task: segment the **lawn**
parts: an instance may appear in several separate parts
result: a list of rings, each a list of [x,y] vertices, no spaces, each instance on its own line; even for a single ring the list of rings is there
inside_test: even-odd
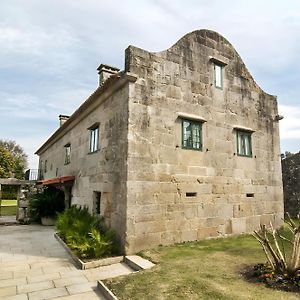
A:
[[[16,215],[17,200],[2,200],[1,203],[1,215],[3,216]]]
[[[300,299],[300,294],[281,291],[268,288],[261,283],[251,283],[245,280],[241,274],[247,266],[266,261],[264,254],[258,242],[250,235],[245,235],[241,236],[179,244],[172,246],[161,246],[154,249],[142,252],[143,255],[149,258],[154,262],[158,263],[154,268],[127,276],[120,277],[104,281],[119,299],[225,299],[231,300],[242,299],[261,299],[265,300],[294,299]]]
[[[2,200],[1,202],[1,206],[7,206],[5,207],[12,206],[17,206],[17,200]]]

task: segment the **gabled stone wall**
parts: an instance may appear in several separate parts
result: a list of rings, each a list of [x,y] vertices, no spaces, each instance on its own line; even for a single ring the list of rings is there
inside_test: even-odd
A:
[[[217,33],[207,30],[200,30],[188,34],[166,51],[153,53],[131,46],[126,51],[126,70],[138,75],[138,79],[130,90],[129,109],[127,224],[127,252],[133,252],[159,244],[169,244],[179,242],[253,231],[261,224],[268,224],[271,220],[277,228],[282,224],[283,206],[278,123],[276,119],[277,111],[277,97],[265,93],[254,81],[240,57],[229,42]],[[190,117],[203,120],[202,131],[203,151],[182,149],[182,116]],[[252,128],[252,157],[242,157],[237,155],[236,135],[235,126]],[[214,84],[213,65],[214,60],[223,63],[223,89],[216,88]]]

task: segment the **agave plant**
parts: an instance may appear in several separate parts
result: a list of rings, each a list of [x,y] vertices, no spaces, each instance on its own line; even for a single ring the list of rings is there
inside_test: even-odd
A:
[[[258,240],[262,247],[264,251],[269,264],[274,272],[282,274],[287,274],[290,276],[294,276],[300,268],[300,214],[298,214],[298,222],[293,221],[287,212],[287,218],[285,221],[289,229],[292,234],[292,239],[282,236],[278,230],[274,229],[272,223],[270,223],[270,230],[265,225],[261,225],[261,229],[260,232],[254,230],[253,236]],[[287,257],[285,252],[284,245],[283,241],[287,242],[291,244],[291,251],[290,256]],[[278,242],[281,240],[281,243]]]

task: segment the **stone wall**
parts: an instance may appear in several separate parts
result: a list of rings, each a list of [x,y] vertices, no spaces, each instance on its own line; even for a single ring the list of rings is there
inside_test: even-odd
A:
[[[29,198],[31,194],[36,193],[37,189],[36,185],[32,184],[30,185],[22,185],[21,184],[19,197],[17,205],[17,211],[16,218],[19,223],[24,224],[28,224],[30,221],[31,215],[30,217],[29,206]]]
[[[108,224],[116,230],[127,254],[158,245],[249,232],[272,221],[275,227],[281,226],[283,214],[282,185],[276,97],[263,92],[253,79],[238,54],[226,39],[213,31],[199,30],[188,34],[166,51],[153,53],[131,46],[125,52],[125,72],[120,74],[120,79],[106,88],[100,88],[87,100],[37,152],[43,162],[47,161],[48,168],[44,179],[72,175],[76,177],[72,192],[72,204],[88,205],[93,210],[93,194],[96,190],[102,193],[101,212]],[[182,149],[182,118],[201,120],[203,149],[199,151]],[[243,128],[252,132],[252,157],[237,156],[236,128]],[[96,122],[100,122],[100,151],[88,155],[89,139],[88,128]],[[214,87],[213,65],[215,61],[223,63],[223,89]],[[64,165],[64,147],[71,143],[71,163]]]
[[[296,217],[300,210],[300,153],[297,153],[282,160],[282,170],[284,198],[284,204],[285,212],[289,212],[291,216]]]
[[[258,228],[261,223],[268,224],[271,220],[277,227],[282,225],[283,207],[278,123],[275,118],[278,112],[276,97],[267,94],[260,89],[251,76],[240,57],[229,42],[217,33],[202,29],[186,35],[167,51],[153,53],[131,46],[126,51],[126,72],[131,72],[138,75],[138,81],[130,88],[129,99],[129,119],[127,219],[127,252],[135,252],[141,249],[160,244],[167,244],[252,231]],[[203,151],[181,149],[181,116],[190,114],[202,120]],[[237,153],[235,126],[252,128],[252,157],[240,157]],[[214,87],[213,60],[224,62],[224,85],[222,90]]]
[[[126,185],[127,171],[126,160],[127,152],[128,86],[123,86],[108,97],[106,91],[100,94],[86,110],[77,118],[67,123],[64,131],[61,137],[56,138],[47,149],[40,153],[40,161],[47,162],[47,172],[43,172],[44,179],[66,176],[75,176],[75,181],[72,189],[71,204],[77,204],[88,207],[90,212],[94,212],[95,208],[94,200],[95,197],[94,192],[101,192],[101,213],[105,218],[107,225],[115,229],[123,245],[125,241],[126,195]],[[93,153],[89,153],[89,129],[94,123],[99,123],[99,139],[100,147],[99,151]],[[65,164],[65,144],[71,144],[71,156],[69,164]]]
[[[29,206],[29,195],[36,190],[35,183],[35,181],[27,180],[21,180],[14,178],[0,178],[0,206],[1,204],[2,194],[2,190],[4,186],[12,186],[16,187],[17,193],[17,200],[16,219],[19,223],[24,224],[25,224],[29,223],[30,219]]]

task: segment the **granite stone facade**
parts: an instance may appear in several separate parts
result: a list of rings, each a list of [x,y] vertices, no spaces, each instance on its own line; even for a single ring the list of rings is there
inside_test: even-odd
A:
[[[283,180],[284,202],[284,210],[289,213],[292,217],[296,217],[300,211],[300,153],[299,153],[289,156],[282,160],[282,172]]]
[[[74,175],[71,204],[88,205],[94,212],[97,198],[101,192],[100,211],[108,225],[115,229],[126,253],[131,253],[160,244],[166,244],[248,232],[258,228],[261,223],[273,222],[277,228],[282,225],[283,205],[277,102],[276,97],[265,93],[255,82],[238,54],[230,43],[217,33],[207,30],[198,30],[186,35],[166,51],[153,53],[131,46],[125,50],[125,70],[111,75],[43,145],[37,152],[44,179]],[[91,145],[91,130],[99,126],[99,150],[89,153]],[[71,148],[70,162],[65,165],[65,149],[69,144]]]

